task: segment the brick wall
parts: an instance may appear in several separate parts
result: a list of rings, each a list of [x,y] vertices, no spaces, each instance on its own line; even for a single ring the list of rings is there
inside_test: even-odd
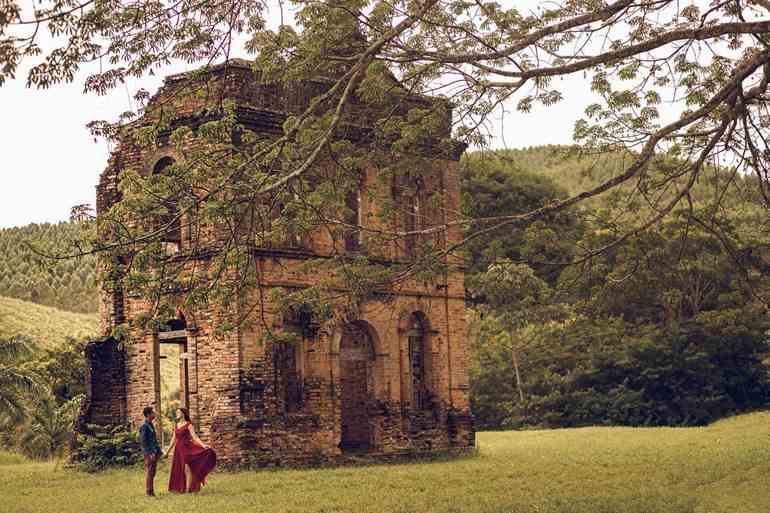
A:
[[[289,329],[273,305],[252,298],[251,304],[263,304],[249,314],[253,323],[219,334],[217,327],[240,317],[236,307],[212,304],[184,314],[187,320],[188,390],[189,406],[202,438],[216,449],[222,461],[268,466],[347,459],[346,445],[365,447],[370,455],[380,455],[464,449],[474,445],[473,421],[468,404],[467,348],[463,276],[458,255],[449,257],[452,270],[435,284],[404,282],[394,289],[384,290],[362,305],[353,325],[324,324],[299,344],[286,369],[285,348],[277,348],[264,338],[266,330]],[[151,311],[151,302],[125,294],[118,278],[104,286],[101,304],[103,333],[107,334],[119,324],[128,328],[123,353],[92,374],[93,387],[107,385],[103,398],[91,390],[91,406],[83,420],[106,422],[121,415],[136,427],[141,422],[143,406],[158,404],[159,396],[159,335],[142,329],[135,320]],[[215,98],[221,93],[237,101],[251,127],[269,136],[278,130],[285,114],[302,110],[311,96],[329,86],[324,80],[288,85],[262,84],[250,69],[241,65],[225,70],[219,67],[193,84],[181,78],[169,79],[149,105],[147,118],[151,119],[169,108],[180,123],[197,124],[196,112],[210,100],[204,94],[174,97],[183,88],[199,89],[204,84]],[[257,250],[253,260],[264,298],[277,288],[299,288],[315,284],[316,277],[301,271],[306,252],[321,256],[345,249],[320,230],[303,252]],[[100,215],[121,199],[117,186],[121,172],[127,168],[146,173],[162,156],[175,155],[167,146],[146,151],[126,142],[113,155],[97,189],[97,209]],[[456,159],[433,158],[422,171],[427,195],[439,194],[441,208],[429,214],[432,224],[453,221],[459,210],[459,187]],[[407,320],[416,313],[426,321],[425,380],[429,398],[423,405],[414,405]],[[362,195],[362,222],[373,227],[380,223],[378,195],[392,194],[388,185],[378,181],[377,163],[364,171],[363,188],[373,194]],[[217,227],[207,226],[182,234],[182,250],[196,236],[205,241],[217,237]],[[349,108],[349,118],[363,124],[375,114],[356,103]],[[452,228],[446,236],[439,234],[434,242],[441,245],[460,240],[460,228]],[[394,244],[381,258],[404,259],[403,249]],[[189,262],[190,272],[205,273],[205,261]],[[416,98],[402,107],[426,104],[426,100]],[[100,234],[110,236],[103,225]]]
[[[118,341],[111,337],[107,337],[88,344],[85,351],[86,365],[85,380],[87,399],[82,408],[77,424],[77,432],[88,432],[87,424],[107,425],[111,424],[118,425],[126,423],[128,410],[126,402],[126,363],[125,354],[122,347]]]

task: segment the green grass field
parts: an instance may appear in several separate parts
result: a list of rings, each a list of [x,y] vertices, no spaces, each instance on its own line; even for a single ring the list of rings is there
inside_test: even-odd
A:
[[[90,475],[68,470],[53,471],[53,463],[19,463],[9,456],[0,456],[3,477],[0,481],[0,510],[16,513],[114,513],[122,512],[237,513],[243,512],[348,513],[460,513],[746,513],[770,511],[770,413],[755,413],[723,421],[706,428],[666,429],[594,428],[566,430],[489,433],[478,434],[479,455],[462,459],[406,464],[311,470],[287,470],[212,474],[209,485],[199,496],[174,496],[164,492],[154,499],[143,497],[143,476],[140,469]],[[168,464],[161,465],[156,487],[164,491],[168,476]]]
[[[69,312],[21,300],[0,296],[0,338],[4,338],[19,335],[25,335],[33,339],[43,347],[52,347],[64,343],[68,337],[80,338],[89,337],[95,337],[99,328],[99,319],[97,314],[84,314]]]

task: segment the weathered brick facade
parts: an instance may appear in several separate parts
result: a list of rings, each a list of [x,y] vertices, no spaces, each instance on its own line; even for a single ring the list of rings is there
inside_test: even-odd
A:
[[[186,314],[186,327],[176,335],[187,357],[183,364],[184,397],[203,437],[226,462],[265,465],[286,465],[343,460],[350,454],[376,456],[461,450],[474,446],[475,435],[468,400],[468,351],[462,268],[450,261],[449,270],[436,284],[401,283],[397,289],[382,290],[359,307],[358,318],[343,326],[322,324],[302,333],[302,343],[290,345],[264,342],[264,325],[277,330],[288,329],[274,304],[268,303],[251,314],[261,322],[219,333],[215,328],[229,316],[225,309],[215,304]],[[81,422],[128,423],[136,428],[142,420],[142,408],[160,401],[159,350],[163,335],[142,330],[134,320],[150,307],[145,299],[124,294],[119,283],[113,283],[102,292],[101,311],[105,339],[90,346],[89,401]],[[287,115],[303,111],[311,98],[328,87],[328,82],[316,80],[285,86],[262,84],[253,71],[241,61],[210,69],[205,78],[216,94],[235,100],[238,121],[257,133],[276,137]],[[329,253],[337,243],[321,232],[302,250],[254,248],[261,289],[300,289],[314,283],[315,278],[299,269],[308,256]],[[125,143],[113,155],[97,189],[97,211],[101,214],[121,199],[117,184],[124,169],[147,173],[165,157],[179,158],[168,146],[146,151]],[[440,192],[442,223],[452,221],[459,209],[458,150],[454,155],[432,158],[429,168],[421,171],[426,188]],[[202,121],[199,112],[207,98],[198,95],[181,102],[169,101],[184,79],[172,76],[151,102],[147,116],[158,115],[154,105],[172,104],[175,124],[197,127]],[[345,116],[349,121],[340,135],[354,141],[366,137],[366,123],[373,115],[354,101]],[[361,199],[362,224],[377,222],[375,201]],[[362,187],[382,187],[374,165],[365,171]],[[129,333],[120,345],[107,336],[120,325]],[[453,229],[440,241],[443,246],[457,241],[461,233]],[[183,232],[180,244],[182,251],[194,235]],[[411,97],[402,103],[418,105],[426,99]],[[401,258],[395,245],[385,259]]]

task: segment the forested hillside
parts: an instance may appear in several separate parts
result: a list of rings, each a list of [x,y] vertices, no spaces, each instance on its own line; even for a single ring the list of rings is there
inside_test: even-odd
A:
[[[765,217],[751,180],[728,169],[706,166],[691,193],[663,216],[654,206],[675,198],[681,182],[682,161],[658,156],[640,180],[666,185],[661,202],[630,188],[623,188],[556,215],[497,228],[471,241],[466,283],[476,306],[477,321],[473,322],[471,376],[473,410],[481,428],[606,424],[645,425],[694,425],[707,423],[721,416],[767,405],[770,398],[765,360],[768,356],[767,275],[757,262],[768,261],[770,244]],[[464,159],[462,179],[464,212],[473,218],[523,213],[593,186],[617,173],[624,155],[579,156],[569,147],[542,147],[533,149],[471,154]]]
[[[495,161],[508,170],[521,170],[547,178],[556,183],[565,193],[574,194],[590,188],[623,171],[631,160],[631,155],[619,153],[597,154],[588,153],[576,146],[546,145],[524,148],[467,153],[464,162]]]
[[[89,223],[77,222],[63,222],[56,224],[32,224],[18,228],[0,229],[0,296],[15,298],[68,311],[85,313],[97,311],[97,301],[95,277],[95,258],[91,256],[74,259],[52,260],[40,255],[55,255],[71,249],[70,243],[79,238],[93,226]]]

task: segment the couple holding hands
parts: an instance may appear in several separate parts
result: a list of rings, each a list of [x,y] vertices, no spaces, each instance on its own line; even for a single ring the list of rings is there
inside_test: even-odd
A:
[[[216,453],[209,447],[203,443],[197,435],[191,422],[189,412],[186,408],[180,407],[177,411],[177,422],[174,427],[174,433],[171,443],[165,453],[161,452],[153,423],[155,416],[154,408],[147,406],[143,411],[145,421],[139,431],[140,441],[144,456],[146,475],[146,494],[154,497],[154,480],[157,467],[157,463],[161,456],[166,457],[172,450],[174,451],[169,482],[169,491],[179,493],[191,493],[198,492],[205,483],[206,477],[216,466]]]

